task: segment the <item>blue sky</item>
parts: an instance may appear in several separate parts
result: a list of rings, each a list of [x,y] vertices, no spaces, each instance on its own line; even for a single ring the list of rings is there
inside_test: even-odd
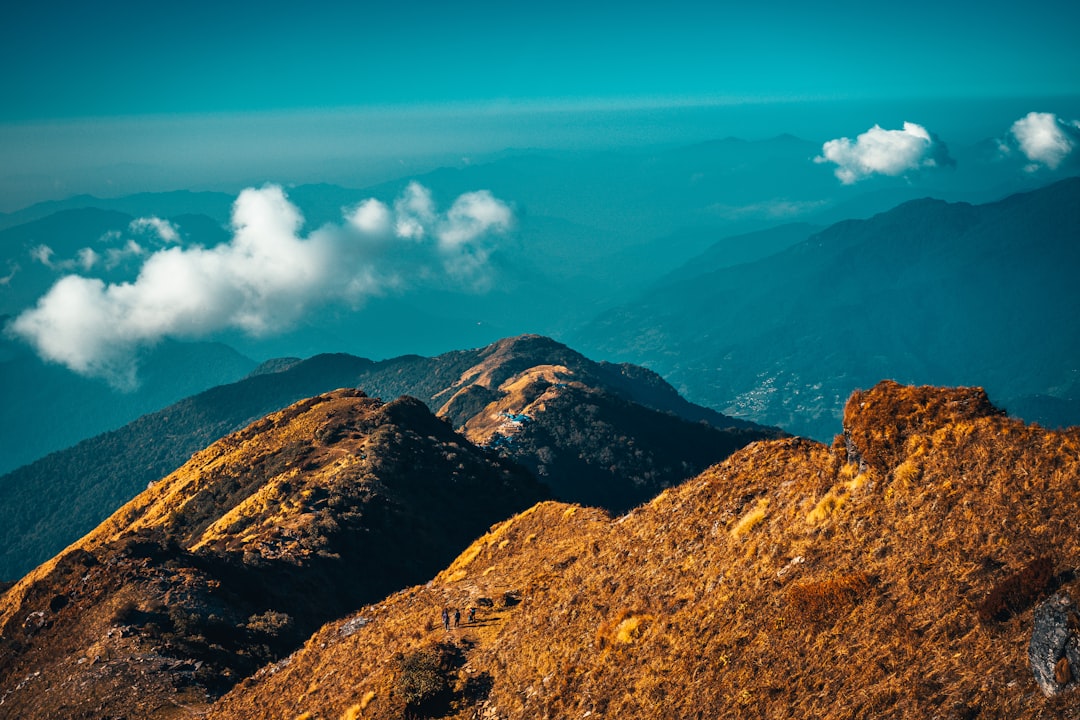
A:
[[[1080,68],[1075,31],[1080,24],[1080,4],[1063,1],[1025,3],[961,2],[706,3],[424,3],[196,2],[182,3],[25,3],[7,9],[0,30],[0,58],[5,68],[0,120],[12,122],[61,118],[181,113],[215,113],[475,102],[628,99],[715,100],[749,98],[880,98],[926,96],[1043,95],[1076,93]]]
[[[195,2],[178,3],[58,2],[24,3],[6,8],[0,33],[0,212],[76,192],[109,194],[175,187],[223,187],[269,179],[366,183],[410,159],[499,150],[504,147],[691,142],[711,137],[789,132],[818,140],[860,132],[876,122],[897,128],[905,119],[926,123],[939,132],[969,126],[970,138],[1002,130],[1023,111],[1071,113],[1080,94],[1079,3],[1061,0],[1028,3],[956,2],[711,3],[551,2],[381,3]],[[367,167],[367,174],[334,168],[334,160]],[[992,97],[1001,115],[990,117],[985,102]]]

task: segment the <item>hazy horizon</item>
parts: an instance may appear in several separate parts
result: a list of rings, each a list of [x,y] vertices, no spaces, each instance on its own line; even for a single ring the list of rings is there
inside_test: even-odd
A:
[[[112,197],[147,190],[208,189],[232,192],[263,183],[331,182],[358,187],[515,148],[590,150],[687,144],[732,136],[754,141],[787,132],[817,143],[915,122],[951,146],[1004,137],[1012,123],[1029,112],[1052,113],[1068,122],[1080,117],[1080,58],[1073,33],[1080,12],[1075,4],[1057,0],[1017,8],[964,1],[942,5],[924,0],[876,8],[845,0],[823,8],[787,1],[758,6],[677,2],[664,5],[554,2],[539,11],[480,1],[452,5],[420,2],[400,7],[362,4],[312,8],[277,2],[215,4],[199,0],[180,7],[114,3],[102,7],[68,2],[12,7],[0,31],[0,63],[8,69],[0,93],[0,213],[81,193]]]
[[[107,198],[148,191],[206,190],[236,193],[244,187],[273,182],[287,185],[324,182],[359,188],[432,170],[486,161],[507,151],[596,152],[619,150],[645,151],[732,137],[754,142],[788,134],[819,144],[834,137],[857,135],[871,126],[900,127],[904,121],[924,124],[954,148],[1005,137],[1012,123],[1030,111],[1050,112],[1064,118],[1080,117],[1080,96],[852,101],[830,100],[772,100],[677,104],[633,102],[492,105],[395,108],[78,119],[0,126],[0,155],[6,159],[0,179],[0,212],[13,212],[39,202],[86,194]]]

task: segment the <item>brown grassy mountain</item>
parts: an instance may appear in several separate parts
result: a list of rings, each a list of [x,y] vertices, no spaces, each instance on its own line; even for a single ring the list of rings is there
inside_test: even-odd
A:
[[[544,498],[545,492],[527,472],[473,446],[415,399],[404,398],[385,404],[356,390],[340,390],[299,402],[215,443],[125,505],[99,527],[0,595],[0,718],[158,718],[185,716],[178,708],[201,705],[265,663],[278,659],[324,623],[396,589],[427,579],[491,524]]]
[[[342,387],[355,386],[362,371],[373,363],[367,360],[339,354],[318,356],[273,373],[260,372],[237,382],[218,386],[141,417],[119,429],[98,435],[0,477],[0,579],[16,579],[89,531],[151,483],[178,468],[196,452],[229,433],[301,399]],[[52,404],[64,407],[62,398]]]
[[[442,387],[431,395],[428,403],[472,441],[495,450],[529,468],[560,500],[603,507],[617,514],[653,497],[656,493],[693,475],[753,441],[780,435],[776,430],[739,422],[687,402],[658,376],[637,366],[593,362],[563,345],[538,335],[506,339],[475,352],[446,355],[447,363],[430,371]]]
[[[299,651],[242,683],[212,707],[208,717],[221,719],[494,718],[1056,718],[1080,718],[1079,674],[1059,659],[1055,667],[1065,693],[1049,699],[1038,690],[1027,659],[1035,605],[1053,591],[1080,597],[1074,570],[1080,562],[1080,537],[1075,530],[1080,502],[1080,429],[1053,432],[1008,418],[994,408],[980,389],[913,388],[886,382],[852,397],[845,410],[845,433],[831,446],[794,438],[758,443],[616,520],[597,510],[548,501],[494,526],[427,585],[406,589],[318,630]],[[446,632],[438,618],[442,607],[479,607],[475,620]]]
[[[683,400],[659,375],[635,366],[594,362],[547,337],[527,336],[506,339],[483,348],[453,352],[431,358],[408,356],[377,362],[340,354],[274,364],[240,382],[213,388],[132,423],[0,477],[0,579],[17,578],[87,532],[150,483],[179,467],[194,453],[228,433],[304,397],[346,386],[360,387],[370,396],[391,399],[404,394],[419,398],[475,441],[498,446],[499,452],[523,463],[554,489],[560,500],[601,505],[618,512],[644,501],[754,440],[774,436],[777,431],[734,420]]]

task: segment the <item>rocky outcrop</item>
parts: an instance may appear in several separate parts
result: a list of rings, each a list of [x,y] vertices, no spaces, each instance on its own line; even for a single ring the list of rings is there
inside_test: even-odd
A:
[[[845,406],[843,428],[848,461],[883,474],[897,466],[903,459],[905,441],[914,434],[930,435],[938,428],[965,420],[1004,415],[1004,411],[994,407],[983,388],[941,388],[929,386],[905,386],[890,380],[880,382],[869,390],[854,392]]]
[[[1051,596],[1034,610],[1032,635],[1029,647],[1029,659],[1035,680],[1044,695],[1051,697],[1073,689],[1080,683],[1080,616],[1075,603],[1069,595],[1061,593]]]

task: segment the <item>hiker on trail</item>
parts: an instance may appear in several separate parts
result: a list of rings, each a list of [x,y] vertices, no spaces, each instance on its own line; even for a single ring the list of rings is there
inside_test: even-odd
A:
[[[471,624],[475,621],[476,607],[469,607],[468,612],[468,617],[467,622]]]
[[[460,609],[455,609],[454,614],[454,626],[457,627],[460,625],[461,615]]]
[[[448,608],[444,607],[442,611],[442,620],[446,631],[450,631],[450,614]]]

